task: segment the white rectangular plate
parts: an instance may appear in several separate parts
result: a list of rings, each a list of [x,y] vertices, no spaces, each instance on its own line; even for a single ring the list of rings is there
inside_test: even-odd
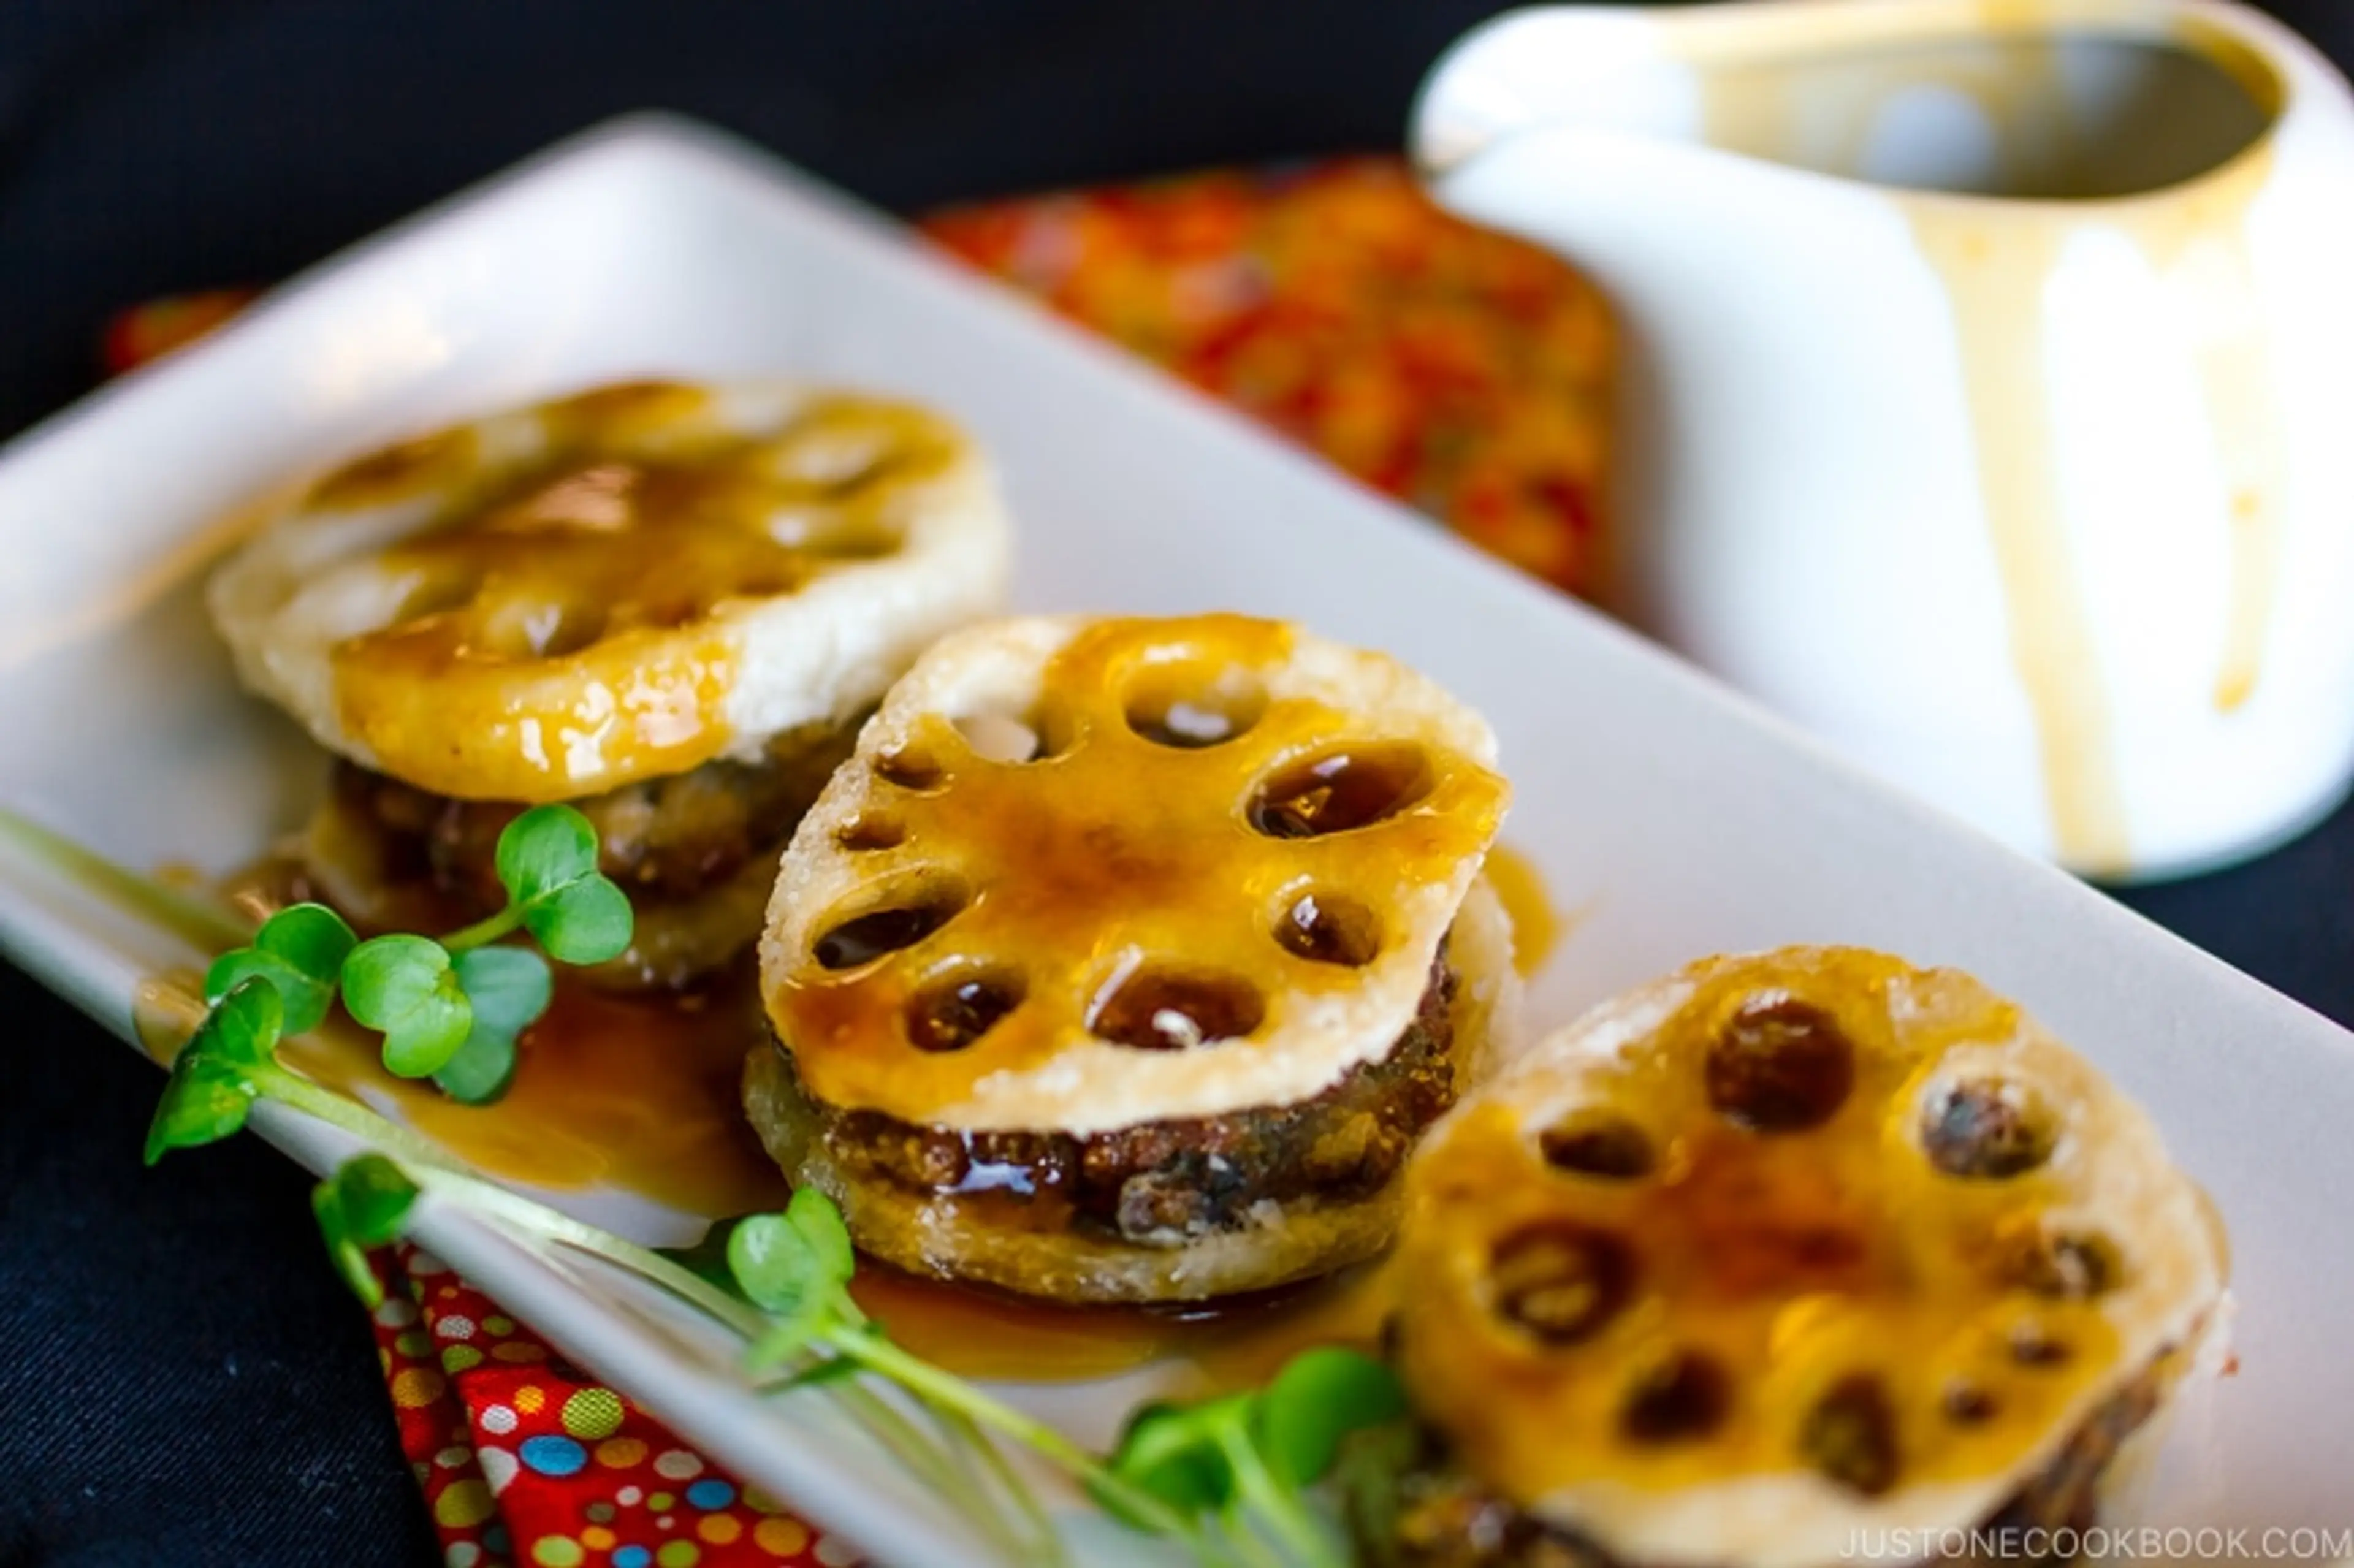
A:
[[[1534,1026],[1555,1024],[1598,998],[1708,953],[1794,942],[1855,942],[1969,969],[2024,1002],[2149,1105],[2177,1154],[2217,1196],[2236,1241],[2242,1370],[2216,1399],[2191,1485],[2159,1500],[2168,1520],[2254,1526],[2354,1524],[2344,1480],[2353,1443],[2354,1054],[2346,1033],[2086,890],[1868,782],[1644,642],[1485,559],[1153,373],[908,243],[903,235],[761,155],[686,125],[638,120],[596,132],[319,269],[206,344],[86,400],[0,455],[0,800],[129,863],[240,864],[296,819],[318,769],[290,726],[238,694],[190,589],[217,519],[286,477],[424,427],[623,375],[774,373],[862,384],[945,406],[994,449],[1020,525],[1018,597],[1023,607],[1159,612],[1229,608],[1295,619],[1422,666],[1492,717],[1518,793],[1506,837],[1533,857],[1575,928],[1531,991]],[[737,1385],[721,1345],[659,1320],[609,1277],[549,1268],[459,1215],[428,1212],[427,1239],[503,1301],[728,1466],[890,1563],[974,1562],[970,1535],[809,1399],[763,1404]],[[20,864],[0,863],[0,944],[118,1032],[140,977],[189,954]],[[1113,1430],[1133,1386],[1065,1389],[1036,1402],[1089,1441]],[[266,1130],[315,1168],[343,1146],[317,1125],[273,1115]],[[1088,1562],[1139,1562],[1132,1538],[1082,1532]]]

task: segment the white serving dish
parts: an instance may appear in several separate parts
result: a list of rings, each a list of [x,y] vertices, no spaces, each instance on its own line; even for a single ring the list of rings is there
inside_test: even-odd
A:
[[[1458,544],[1179,387],[910,243],[903,234],[760,154],[689,125],[636,119],[592,133],[320,268],[204,344],[92,397],[0,453],[0,800],[131,864],[244,863],[298,816],[319,767],[290,725],[237,693],[190,591],[215,521],[292,474],[429,425],[620,375],[785,373],[855,382],[938,402],[975,427],[996,452],[1022,528],[1017,592],[1023,607],[1161,611],[1225,607],[1296,618],[1421,665],[1493,717],[1518,793],[1506,838],[1533,856],[1575,927],[1531,991],[1540,1027],[1700,954],[1797,941],[1860,942],[1968,969],[2022,1000],[2141,1097],[2225,1212],[2237,1245],[2242,1371],[2211,1402],[2211,1421],[2174,1439],[2195,1481],[2162,1489],[2158,1518],[2210,1525],[2344,1527],[2354,1375],[2343,1336],[2354,1297],[2354,1043],[2343,1032],[2062,876],[1889,792],[1635,637]],[[976,1562],[970,1535],[811,1399],[764,1404],[737,1384],[724,1348],[595,1272],[552,1270],[460,1214],[428,1211],[424,1237],[502,1301],[725,1464],[891,1563]],[[119,1033],[140,977],[190,954],[27,864],[0,858],[0,946]],[[1105,1438],[1140,1386],[1136,1379],[1023,1395],[1088,1441]],[[345,1146],[317,1124],[272,1113],[264,1130],[316,1169]],[[1084,1562],[1144,1562],[1130,1536],[1080,1530]]]

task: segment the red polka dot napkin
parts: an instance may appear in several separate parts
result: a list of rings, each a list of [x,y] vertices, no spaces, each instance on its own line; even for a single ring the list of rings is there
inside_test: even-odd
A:
[[[1606,310],[1580,277],[1542,251],[1460,224],[1430,206],[1396,159],[1356,157],[1265,172],[1219,172],[1131,185],[961,207],[927,219],[924,232],[960,257],[1260,419],[1368,484],[1416,505],[1482,547],[1572,592],[1594,588],[1604,538],[1603,471],[1611,345]],[[854,1554],[717,1469],[620,1395],[557,1359],[545,1342],[429,1256],[408,1248],[376,1260],[387,1289],[375,1329],[402,1440],[453,1568],[736,1568],[739,1564],[850,1564]],[[252,298],[249,291],[217,291],[138,306],[111,323],[102,350],[109,372],[131,369],[209,331]]]
[[[740,1565],[844,1568],[857,1560],[851,1549],[817,1532],[756,1489],[743,1488],[618,1393],[563,1361],[546,1343],[430,1255],[407,1245],[376,1259],[387,1297],[374,1315],[375,1331],[404,1450],[423,1491],[451,1568],[737,1568]]]

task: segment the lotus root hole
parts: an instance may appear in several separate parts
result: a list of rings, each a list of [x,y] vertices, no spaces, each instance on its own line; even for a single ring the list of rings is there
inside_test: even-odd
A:
[[[510,659],[556,659],[568,656],[595,643],[604,634],[607,623],[604,612],[592,607],[564,601],[515,599],[495,605],[483,615],[477,636],[479,644],[499,656]]]
[[[851,969],[914,946],[944,927],[964,907],[966,898],[962,888],[941,885],[912,887],[870,903],[862,912],[831,924],[812,946],[813,956],[821,968],[830,970]]]
[[[1142,1050],[1182,1050],[1250,1034],[1264,1019],[1265,1002],[1258,990],[1246,980],[1227,975],[1149,963],[1118,980],[1091,1009],[1087,1028],[1100,1039]]]
[[[1629,1304],[1638,1271],[1633,1252],[1622,1239],[1610,1233],[1564,1221],[1532,1224],[1516,1231],[1497,1244],[1491,1255],[1490,1284],[1496,1315],[1549,1347],[1575,1345],[1596,1333]]]
[[[2023,1321],[2014,1326],[2009,1337],[2009,1348],[2011,1359],[2018,1365],[2028,1368],[2050,1368],[2062,1364],[2070,1359],[2072,1352],[2066,1342],[2053,1335],[2039,1322]]]
[[[2065,1233],[2041,1236],[2018,1262],[2016,1281],[2037,1295],[2052,1300],[2086,1300],[2107,1293],[2118,1285],[2124,1275],[2123,1256],[2115,1245],[2104,1235],[2091,1233]]]
[[[1732,1382],[1723,1367],[1712,1358],[1687,1350],[1641,1377],[1630,1390],[1620,1413],[1620,1431],[1628,1440],[1648,1446],[1702,1440],[1723,1424],[1732,1404]]]
[[[1041,704],[1019,712],[1004,708],[984,708],[956,717],[952,724],[974,755],[986,761],[1014,766],[1046,759],[1068,750],[1073,738],[1068,716],[1052,705]]]
[[[1896,1413],[1880,1379],[1860,1372],[1842,1378],[1823,1393],[1806,1415],[1797,1439],[1801,1454],[1809,1467],[1834,1482],[1863,1496],[1882,1495],[1895,1486],[1900,1469]]]
[[[1256,674],[1241,666],[1182,665],[1152,669],[1131,683],[1122,703],[1126,720],[1132,732],[1154,745],[1178,749],[1204,749],[1235,739],[1251,729],[1264,715],[1268,696]]]
[[[913,793],[928,793],[938,789],[946,782],[947,773],[944,766],[928,753],[910,747],[902,747],[884,752],[875,757],[872,765],[875,776],[886,783]]]
[[[1411,743],[1369,742],[1354,744],[1287,765],[1262,779],[1253,791],[1246,811],[1252,825],[1262,833],[1274,838],[1306,839],[1349,832],[1386,821],[1427,797],[1437,782],[1431,760],[1422,747]]]
[[[917,1048],[929,1053],[946,1053],[963,1049],[978,1041],[1022,1002],[1025,992],[1020,975],[995,968],[953,973],[926,985],[909,1001],[907,1015],[907,1036]]]
[[[425,577],[406,593],[393,619],[396,624],[409,623],[458,609],[471,603],[481,591],[482,582],[479,573],[452,569]]]
[[[1343,895],[1310,890],[1291,900],[1275,924],[1274,934],[1278,944],[1295,956],[1311,961],[1351,968],[1363,967],[1377,957],[1382,940],[1379,918],[1368,906]]]
[[[776,544],[823,559],[848,562],[879,560],[896,554],[902,545],[900,534],[879,520],[857,514],[819,509],[793,509],[771,519],[767,533]]]
[[[1823,1125],[1838,1113],[1851,1091],[1855,1074],[1855,1046],[1832,1016],[1812,1004],[1776,992],[1747,999],[1720,1028],[1707,1053],[1704,1074],[1711,1106],[1725,1118],[1751,1131],[1768,1134],[1797,1133]]]
[[[870,811],[863,811],[837,828],[834,841],[842,849],[854,853],[872,853],[895,848],[904,842],[907,833],[906,824],[896,817]]]
[[[1610,1110],[1576,1110],[1556,1119],[1538,1134],[1539,1150],[1547,1164],[1563,1173],[1614,1181],[1634,1181],[1649,1175],[1657,1163],[1650,1136],[1628,1118]]]
[[[1940,1406],[1946,1419],[1954,1425],[1965,1426],[1979,1425],[1992,1420],[1999,1412],[1999,1404],[1991,1393],[1975,1383],[1957,1380],[1948,1384],[1941,1398]]]
[[[2049,1160],[2057,1144],[2057,1120],[2036,1095],[2022,1085],[1997,1079],[1973,1079],[1949,1086],[1931,1097],[1923,1117],[1919,1136],[1931,1164],[1945,1175],[1966,1180],[2006,1180],[2033,1171]]]

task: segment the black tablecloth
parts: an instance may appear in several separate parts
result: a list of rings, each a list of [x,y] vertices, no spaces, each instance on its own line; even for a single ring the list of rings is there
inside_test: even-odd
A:
[[[1395,145],[1417,75],[1448,40],[1494,5],[1479,0],[1185,0],[1135,5],[1095,0],[865,0],[831,5],[634,0],[0,0],[0,432],[27,425],[87,387],[100,324],[119,305],[160,292],[275,279],[566,133],[616,111],[661,105],[715,120],[889,207],[1278,155]],[[433,1560],[433,1539],[398,1451],[365,1322],[323,1266],[298,1171],[251,1139],[143,1171],[137,1150],[158,1083],[151,1069],[21,974],[0,969],[0,1564],[416,1563]],[[2127,901],[2261,978],[2344,1021],[2354,1012],[2354,810],[2238,871],[2128,895]],[[2346,60],[2354,55],[2354,8],[2338,0],[2283,0],[2273,7]]]

